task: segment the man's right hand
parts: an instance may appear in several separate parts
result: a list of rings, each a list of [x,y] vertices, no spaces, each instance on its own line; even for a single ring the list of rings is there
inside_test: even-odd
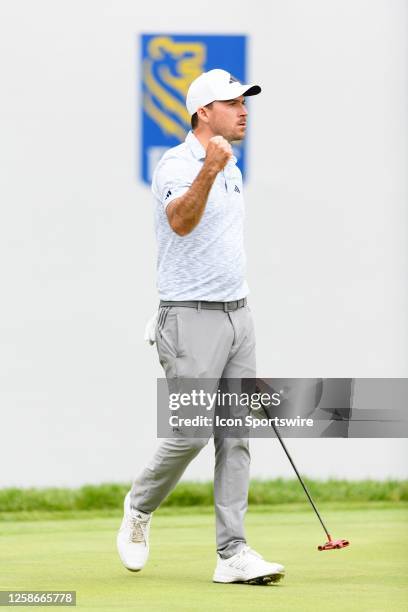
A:
[[[199,223],[203,214],[208,199],[208,195],[217,175],[224,167],[232,155],[232,148],[228,141],[219,135],[211,138],[209,141],[206,152],[206,157],[203,166],[186,193],[170,202],[166,209],[167,215],[171,229],[180,236],[184,236],[190,233]]]
[[[223,169],[233,154],[232,148],[230,144],[226,139],[219,135],[210,138],[206,151],[205,166],[206,166],[217,173]]]

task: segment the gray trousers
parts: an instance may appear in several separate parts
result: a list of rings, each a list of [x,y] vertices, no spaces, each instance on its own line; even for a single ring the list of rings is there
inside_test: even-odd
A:
[[[161,307],[156,332],[156,341],[160,362],[168,379],[177,377],[196,378],[255,378],[255,336],[251,313],[248,306],[229,312],[181,307],[172,307]],[[221,557],[227,558],[235,554],[245,545],[244,518],[247,508],[250,458],[248,438],[221,438],[214,437],[215,455],[214,490],[217,550]],[[134,481],[131,491],[131,507],[149,513],[156,509],[176,485],[188,465],[207,443],[209,439],[199,438],[170,438],[162,441],[151,461]]]

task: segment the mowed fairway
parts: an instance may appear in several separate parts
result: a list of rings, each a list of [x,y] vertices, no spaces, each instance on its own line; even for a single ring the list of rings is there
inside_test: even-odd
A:
[[[259,509],[248,512],[246,524],[249,543],[269,560],[281,562],[286,566],[286,577],[280,584],[272,586],[226,585],[214,584],[211,580],[215,562],[214,543],[214,518],[212,512],[160,511],[155,514],[152,524],[150,561],[141,573],[130,573],[122,567],[116,554],[115,537],[120,518],[96,518],[38,521],[5,521],[0,523],[0,590],[77,590],[77,608],[84,610],[139,610],[145,612],[229,610],[257,611],[262,610],[385,612],[408,609],[407,585],[408,563],[407,510],[404,505],[372,504],[364,508],[339,510],[324,508],[324,515],[335,537],[351,539],[351,547],[337,551],[318,552],[315,547],[326,540],[314,516],[307,509],[288,506],[273,510]]]

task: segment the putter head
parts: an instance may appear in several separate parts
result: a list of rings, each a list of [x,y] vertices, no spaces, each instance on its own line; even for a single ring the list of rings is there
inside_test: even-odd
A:
[[[340,540],[330,540],[323,545],[319,546],[318,545],[318,550],[321,551],[326,550],[330,550],[343,548],[349,546],[349,541],[342,539],[338,539]]]

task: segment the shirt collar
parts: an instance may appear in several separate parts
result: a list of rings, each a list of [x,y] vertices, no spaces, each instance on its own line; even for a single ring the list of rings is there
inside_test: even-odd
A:
[[[203,160],[206,154],[204,148],[198,139],[190,129],[187,135],[185,141],[190,148],[194,156],[198,160]]]
[[[187,135],[185,141],[190,148],[194,156],[197,160],[201,160],[205,159],[206,152],[204,148],[198,139],[190,129]],[[233,155],[231,161],[236,164],[238,159]]]

